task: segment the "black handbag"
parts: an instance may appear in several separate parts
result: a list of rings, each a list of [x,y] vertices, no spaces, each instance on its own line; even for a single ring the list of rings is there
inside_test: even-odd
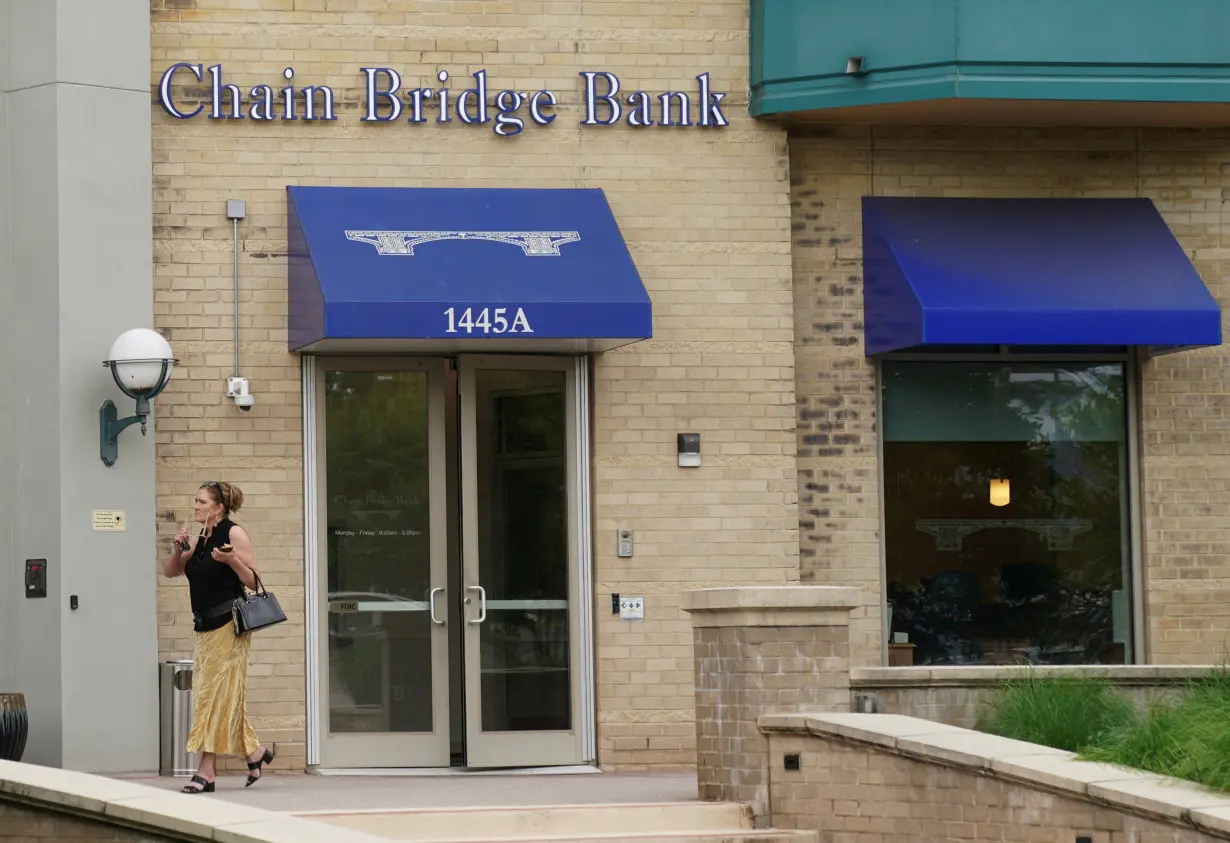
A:
[[[250,594],[241,585],[241,596],[235,600],[232,606],[232,616],[236,634],[241,635],[257,631],[286,621],[287,617],[274,594],[266,590],[258,575],[255,575],[257,590]]]

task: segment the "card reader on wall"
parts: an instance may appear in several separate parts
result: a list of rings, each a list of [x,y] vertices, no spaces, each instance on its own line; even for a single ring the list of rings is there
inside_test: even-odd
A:
[[[47,598],[47,564],[45,559],[28,559],[25,563],[25,594],[27,598]]]

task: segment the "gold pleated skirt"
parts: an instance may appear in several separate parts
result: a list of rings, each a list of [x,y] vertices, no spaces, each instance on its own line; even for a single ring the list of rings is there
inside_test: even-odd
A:
[[[246,690],[249,656],[251,644],[250,635],[237,636],[231,623],[218,629],[195,634],[193,678],[193,724],[187,740],[187,751],[249,757],[259,748],[258,738],[246,715]]]

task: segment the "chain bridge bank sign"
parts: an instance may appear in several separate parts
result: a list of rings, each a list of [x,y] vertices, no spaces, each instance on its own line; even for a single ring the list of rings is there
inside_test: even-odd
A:
[[[490,98],[487,70],[479,70],[463,80],[473,85],[456,91],[446,69],[438,71],[436,86],[404,87],[402,74],[389,67],[364,67],[360,121],[370,123],[392,123],[402,120],[410,124],[459,122],[468,125],[490,125],[496,136],[511,137],[521,133],[528,125],[547,126],[556,120],[557,95],[550,90],[522,91],[503,89]],[[290,83],[275,91],[274,85],[258,84],[250,87],[226,80],[222,64],[208,66],[179,61],[164,70],[159,83],[159,99],[164,110],[176,119],[283,121],[336,121],[334,91],[324,84],[298,88]],[[607,71],[580,71],[582,126],[681,127],[722,128],[730,125],[721,105],[726,93],[712,91],[709,72],[695,76],[695,90],[652,93],[638,89],[622,95],[619,77]],[[177,102],[171,87],[188,82],[182,98],[191,102]],[[282,75],[288,84],[295,80],[294,68],[286,67]]]

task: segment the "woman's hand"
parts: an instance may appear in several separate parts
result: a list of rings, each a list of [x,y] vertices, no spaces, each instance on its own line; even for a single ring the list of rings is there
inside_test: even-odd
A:
[[[234,567],[240,562],[239,558],[231,545],[226,545],[214,549],[211,553],[212,558],[216,561]]]
[[[186,565],[186,557],[190,544],[186,524],[184,524],[176,534],[171,550],[163,564],[163,575],[169,578],[175,578],[184,574]]]

